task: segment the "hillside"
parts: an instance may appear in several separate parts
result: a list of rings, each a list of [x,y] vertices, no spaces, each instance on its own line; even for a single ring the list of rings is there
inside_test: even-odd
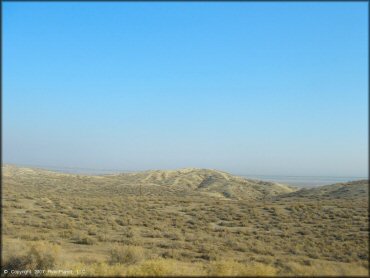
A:
[[[68,190],[78,193],[84,193],[89,195],[102,194],[112,194],[134,196],[205,196],[222,199],[256,201],[267,200],[332,199],[368,198],[368,180],[362,180],[345,183],[339,183],[311,188],[299,188],[272,182],[250,179],[232,175],[228,173],[216,170],[190,168],[175,170],[157,170],[129,173],[124,173],[104,175],[85,175],[69,174],[34,168],[27,168],[10,165],[4,165],[2,168],[4,180],[9,184],[16,184],[30,190],[37,189],[44,191],[58,193]]]
[[[206,195],[218,198],[223,198],[255,201],[269,198],[281,194],[293,192],[298,189],[289,186],[276,183],[247,179],[216,170],[200,169],[160,170],[134,173],[92,176],[67,174],[32,168],[22,168],[14,166],[6,165],[3,168],[3,176],[13,182],[25,182],[25,186],[31,186],[33,181],[37,181],[37,186],[47,190],[53,190],[57,192],[61,190],[65,190],[67,186],[74,190],[81,191],[89,190],[88,194],[96,191],[103,193],[107,193],[154,196],[159,195],[174,195],[178,196],[189,195]]]
[[[166,171],[148,171],[135,173],[94,176],[69,174],[5,165],[2,169],[2,245],[4,268],[11,269],[16,264],[21,269],[43,269],[46,262],[51,269],[74,269],[74,276],[80,275],[76,270],[85,269],[86,276],[189,275],[240,275],[244,276],[273,275],[337,275],[368,275],[368,216],[367,181],[361,181],[300,190],[275,183],[246,179],[215,170],[199,169],[185,169]],[[30,262],[30,256],[36,260]]]
[[[360,198],[367,199],[369,190],[369,180],[359,180],[345,183],[339,183],[312,188],[307,189],[305,188],[289,193],[280,195],[275,199],[292,199],[296,200],[303,199],[319,199],[323,200],[328,199],[349,199]]]
[[[111,178],[112,180],[119,181],[123,184],[129,185],[130,184],[141,185],[145,187],[155,186],[170,190],[174,189],[189,193],[206,194],[217,197],[224,198],[251,200],[258,200],[271,197],[280,194],[292,192],[295,190],[294,188],[276,183],[247,179],[229,174],[221,171],[205,169],[182,169],[178,170],[169,170],[165,171],[161,170],[140,172],[141,173],[123,174],[106,176],[106,178]]]

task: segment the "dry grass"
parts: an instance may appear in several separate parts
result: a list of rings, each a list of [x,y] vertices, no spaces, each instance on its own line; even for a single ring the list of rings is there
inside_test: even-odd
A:
[[[56,174],[48,172],[32,171],[15,174],[10,171],[4,173],[3,188],[3,269],[36,268],[52,268],[63,267],[74,271],[74,275],[180,275],[325,275],[366,275],[368,266],[368,201],[366,196],[346,193],[350,198],[316,198],[311,194],[309,199],[300,194],[296,199],[292,194],[285,198],[274,198],[256,202],[221,197],[178,187],[150,185],[143,186],[144,195],[138,194],[137,185],[122,185],[117,177],[104,178],[96,177]],[[160,179],[159,175],[152,175],[149,180]],[[77,273],[81,268],[86,271]]]

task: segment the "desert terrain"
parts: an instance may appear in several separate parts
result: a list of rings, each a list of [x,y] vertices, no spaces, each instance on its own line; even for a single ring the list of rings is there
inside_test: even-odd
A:
[[[2,165],[2,275],[6,269],[8,276],[19,276],[16,270],[32,270],[32,275],[111,276],[164,276],[168,275],[227,276],[269,275],[273,276],[322,275],[368,275],[369,234],[368,201],[368,180],[363,180],[303,189],[278,183],[242,178],[218,170],[196,169],[162,170],[120,174],[98,175],[67,174],[39,169]]]

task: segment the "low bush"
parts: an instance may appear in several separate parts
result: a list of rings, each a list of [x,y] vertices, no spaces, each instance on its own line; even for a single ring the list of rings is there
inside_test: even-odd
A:
[[[129,267],[126,272],[126,276],[182,276],[186,275],[187,276],[202,276],[206,274],[205,272],[199,263],[189,264],[185,264],[179,261],[167,259],[151,259],[153,260],[148,260],[140,264]]]
[[[110,256],[109,263],[112,264],[135,264],[141,261],[145,258],[145,252],[143,248],[136,246],[114,246],[110,251]]]
[[[208,274],[211,276],[272,276],[276,275],[277,271],[273,266],[263,264],[259,263],[254,263],[244,264],[233,261],[216,261],[209,264],[208,269]]]
[[[77,232],[78,233],[75,233],[73,237],[74,243],[87,245],[91,245],[96,244],[97,240],[94,238],[85,234]]]
[[[14,253],[9,255],[8,257],[4,258],[3,265],[3,269],[32,269],[30,270],[39,269],[48,269],[52,268],[56,265],[59,258],[60,251],[60,247],[57,245],[44,242],[40,241],[32,244],[28,247],[26,252],[20,253]]]

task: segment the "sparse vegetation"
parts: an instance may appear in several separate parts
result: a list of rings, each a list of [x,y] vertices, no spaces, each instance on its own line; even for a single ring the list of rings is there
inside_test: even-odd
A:
[[[269,195],[264,200],[258,193],[258,183],[248,183],[243,186],[254,186],[254,198],[227,198],[216,193],[223,190],[226,182],[221,181],[222,175],[218,173],[213,181],[202,182],[204,171],[191,178],[189,173],[185,171],[187,178],[183,179],[173,174],[151,174],[95,176],[83,176],[63,174],[5,166],[3,172],[3,238],[2,243],[3,269],[52,269],[61,268],[73,270],[77,275],[147,275],[151,276],[174,275],[254,275],[368,275],[368,213],[367,182],[356,183],[354,189],[358,193],[352,194],[350,190],[337,189],[332,197],[328,195],[324,197],[311,191],[302,193],[290,191],[279,195]],[[140,195],[135,181],[142,183],[142,191]],[[198,190],[194,184],[201,184],[202,188]],[[248,191],[241,190],[242,195]]]

